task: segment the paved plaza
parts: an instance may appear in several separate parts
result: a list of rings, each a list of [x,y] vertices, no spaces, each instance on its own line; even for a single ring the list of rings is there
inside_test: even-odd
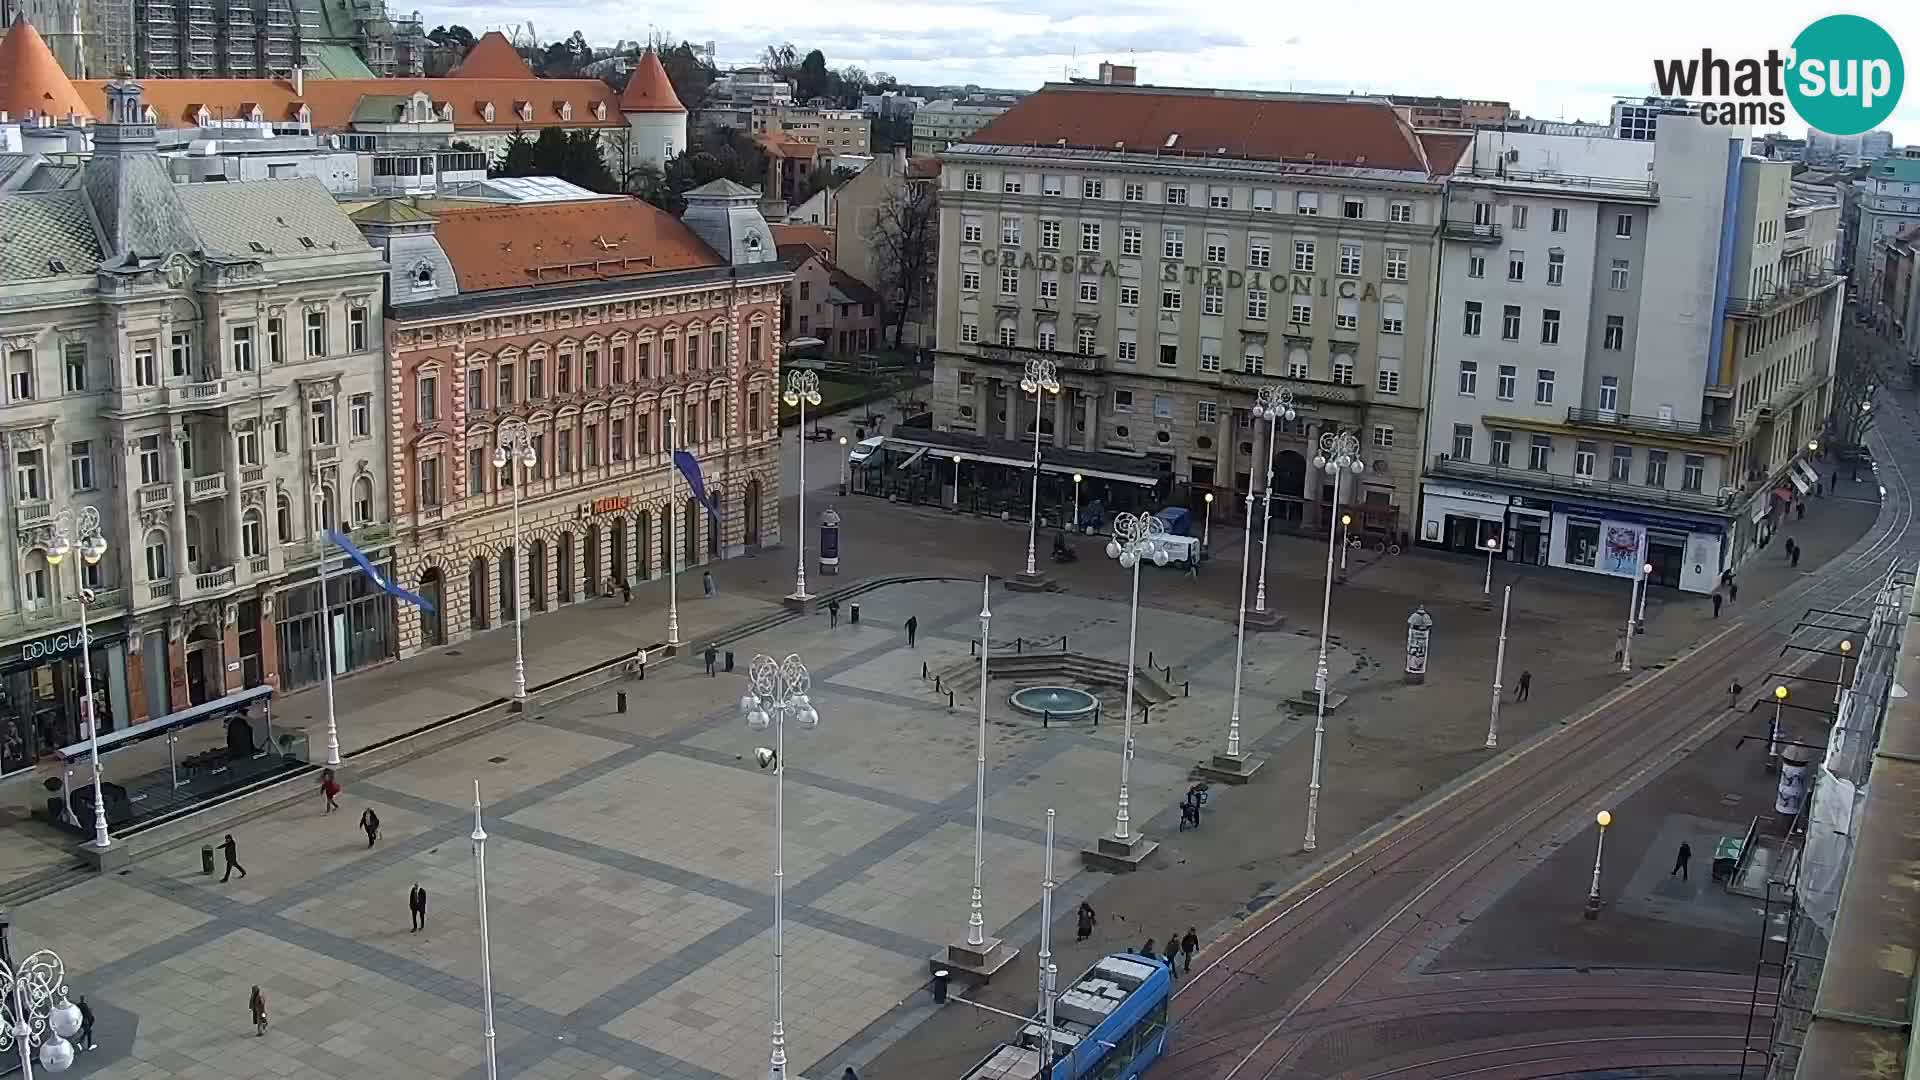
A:
[[[82,1056],[75,1074],[119,1078],[471,1077],[480,1075],[479,950],[470,833],[473,780],[482,783],[501,1072],[514,1077],[742,1077],[765,1069],[770,1004],[772,779],[751,758],[771,734],[748,732],[738,715],[741,673],[710,678],[690,659],[624,684],[632,709],[617,713],[611,685],[371,776],[344,775],[343,812],[325,816],[318,795],[235,830],[248,877],[225,884],[198,873],[198,845],[175,849],[18,911],[16,942],[57,950],[101,1017],[101,1051]],[[862,622],[796,618],[734,645],[741,670],[752,652],[800,652],[812,668],[819,729],[788,734],[786,1012],[792,1067],[813,1076],[834,1076],[856,1049],[866,1054],[926,983],[927,956],[964,933],[971,870],[975,712],[965,695],[953,707],[920,675],[965,665],[978,632],[979,583],[942,581],[884,587],[861,598]],[[1038,906],[1045,809],[1058,809],[1057,895],[1077,898],[1103,879],[1081,872],[1077,851],[1111,826],[1119,770],[1120,718],[1049,726],[1002,707],[1009,683],[990,694],[989,818],[985,877],[988,929],[1024,941],[1015,923]],[[1221,744],[1232,672],[1233,626],[1223,620],[1143,608],[1140,651],[1190,687],[1135,730],[1134,817],[1158,837],[1194,766]],[[994,590],[994,642],[1067,638],[1075,653],[1124,657],[1126,608],[1071,594],[1024,595]],[[1311,682],[1313,639],[1279,632],[1250,650],[1243,721],[1247,740],[1271,748],[1307,729],[1278,706]],[[430,895],[427,931],[409,933],[405,896],[417,881]],[[254,983],[267,993],[273,1026],[255,1039],[245,1005]],[[371,805],[384,825],[371,851],[355,821]],[[1174,571],[1146,571],[1145,593],[1177,584]],[[920,618],[919,648],[908,650],[901,624]],[[1352,672],[1357,658],[1336,652],[1335,671]]]

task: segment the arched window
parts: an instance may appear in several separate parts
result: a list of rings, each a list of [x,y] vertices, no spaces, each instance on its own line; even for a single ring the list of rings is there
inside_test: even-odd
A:
[[[51,575],[44,551],[36,550],[28,555],[22,566],[22,585],[24,606],[31,610],[45,607],[50,603],[52,594]]]
[[[147,577],[151,580],[164,580],[171,576],[168,540],[165,532],[159,528],[149,531],[145,539],[145,554]]]
[[[358,527],[370,524],[374,521],[374,495],[371,477],[363,475],[356,478],[353,483],[353,524]]]
[[[283,492],[276,497],[276,537],[279,543],[292,543],[294,530],[290,498]]]
[[[263,517],[258,508],[249,508],[243,512],[240,529],[243,555],[248,558],[258,558],[265,554],[266,541]]]
[[[332,484],[323,484],[320,489],[313,509],[314,513],[310,531],[317,534],[327,529],[334,528],[338,523],[336,495]]]
[[[1004,317],[999,321],[997,341],[1001,346],[1012,347],[1018,345],[1018,331],[1016,321],[1010,317]]]

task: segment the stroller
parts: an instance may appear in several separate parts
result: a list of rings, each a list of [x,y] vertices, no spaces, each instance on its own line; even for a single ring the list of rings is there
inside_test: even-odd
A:
[[[1201,824],[1201,809],[1209,800],[1210,784],[1201,781],[1190,788],[1180,804],[1181,818],[1178,828],[1181,832],[1190,827],[1197,829]]]

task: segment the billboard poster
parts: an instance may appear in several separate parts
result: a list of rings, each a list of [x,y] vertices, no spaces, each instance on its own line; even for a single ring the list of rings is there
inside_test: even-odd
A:
[[[1602,524],[1601,569],[1612,576],[1637,577],[1645,549],[1645,527],[1634,523],[1609,520]]]
[[[1783,756],[1781,761],[1776,799],[1776,813],[1790,817],[1797,816],[1805,806],[1810,778],[1808,761]]]

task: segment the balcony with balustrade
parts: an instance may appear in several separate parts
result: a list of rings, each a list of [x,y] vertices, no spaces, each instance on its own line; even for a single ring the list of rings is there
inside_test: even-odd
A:
[[[44,500],[18,502],[15,509],[17,529],[24,530],[51,523],[56,515],[51,502]]]
[[[1707,417],[1692,421],[1668,417],[1623,413],[1612,410],[1568,407],[1565,421],[1572,427],[1615,434],[1624,433],[1668,437],[1679,441],[1704,442],[1719,446],[1736,445],[1745,434],[1741,424]]]
[[[205,476],[196,476],[189,480],[189,501],[195,503],[211,499],[223,498],[228,494],[226,480],[224,473]]]

